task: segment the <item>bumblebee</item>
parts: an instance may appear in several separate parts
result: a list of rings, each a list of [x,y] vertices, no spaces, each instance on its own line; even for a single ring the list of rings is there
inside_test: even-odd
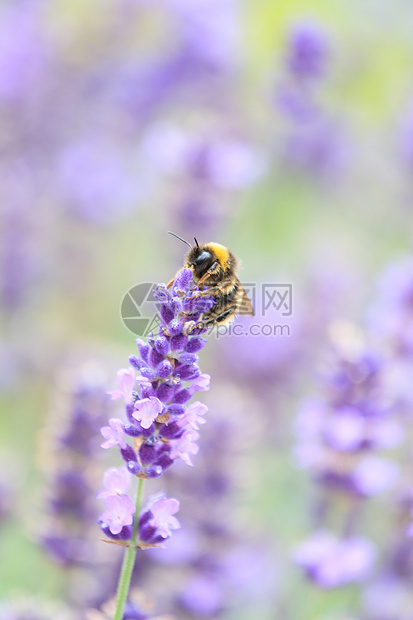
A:
[[[234,319],[237,314],[254,315],[254,311],[251,302],[246,293],[236,274],[239,260],[224,246],[218,243],[212,242],[200,245],[195,237],[195,245],[191,246],[188,242],[174,234],[170,233],[188,245],[190,249],[186,257],[184,268],[192,269],[194,285],[205,295],[213,296],[215,303],[210,310],[201,316],[202,327],[218,324],[223,325],[229,325]],[[167,285],[169,289],[175,280],[176,276]]]

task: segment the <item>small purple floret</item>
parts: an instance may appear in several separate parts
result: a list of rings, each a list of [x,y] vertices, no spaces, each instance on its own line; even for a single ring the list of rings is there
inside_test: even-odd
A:
[[[114,495],[108,496],[105,500],[105,502],[107,509],[100,517],[102,523],[109,528],[110,532],[115,535],[120,533],[123,527],[126,526],[132,525],[133,521],[133,515],[136,510],[135,505],[128,495],[124,494],[120,495]]]
[[[168,499],[163,492],[150,497],[140,517],[139,526],[139,533],[140,539],[146,542],[153,542],[169,538],[171,534],[171,530],[181,528],[177,518],[173,516],[179,510],[180,502],[174,498]]]
[[[101,447],[107,449],[116,446],[123,448],[127,447],[126,446],[125,435],[122,420],[115,418],[111,418],[109,421],[109,426],[101,427],[101,434],[107,441],[101,444]]]

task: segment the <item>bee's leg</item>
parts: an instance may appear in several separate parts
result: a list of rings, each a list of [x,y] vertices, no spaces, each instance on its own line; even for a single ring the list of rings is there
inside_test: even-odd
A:
[[[174,283],[180,273],[182,272],[183,268],[181,268],[176,274],[168,283],[166,288],[168,289],[172,287],[173,283]]]
[[[198,328],[199,323],[198,325],[195,321],[187,321],[189,322],[185,323],[183,330],[183,334],[186,335],[191,335],[192,331],[197,328]]]
[[[205,289],[198,293],[192,296],[187,298],[188,299],[195,299],[199,297],[215,295],[216,293],[224,291],[222,290],[231,283],[231,280],[226,280],[217,285],[214,286],[207,289]]]
[[[187,297],[187,299],[196,299],[201,297],[214,295],[220,291],[221,290],[219,286],[215,286],[207,289],[205,289],[201,292],[195,294],[191,296]]]
[[[206,272],[199,280],[195,285],[191,291],[199,287],[199,285],[203,283],[216,269],[217,265],[217,262],[215,262]]]

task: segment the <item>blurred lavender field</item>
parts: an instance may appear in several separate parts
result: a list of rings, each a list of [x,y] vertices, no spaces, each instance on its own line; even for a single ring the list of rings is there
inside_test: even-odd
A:
[[[183,264],[184,246],[166,233],[225,244],[241,260],[240,279],[254,291],[255,318],[237,318],[238,334],[213,333],[200,355],[202,371],[211,375],[211,389],[200,396],[209,408],[192,469],[183,462],[164,474],[163,487],[149,479],[145,495],[162,489],[180,501],[179,528],[161,549],[138,550],[130,602],[123,619],[324,620],[413,620],[413,455],[412,451],[413,363],[413,7],[402,0],[328,3],[324,0],[273,3],[268,0],[83,0],[3,0],[0,4],[0,297],[3,336],[0,345],[1,420],[0,424],[0,620],[101,620],[111,618],[123,549],[103,542],[97,520],[102,508],[97,496],[105,469],[121,464],[101,448],[100,428],[124,412],[106,394],[116,386],[116,372],[136,350],[135,336],[121,322],[122,298],[135,284],[168,282]],[[262,287],[291,284],[290,312],[268,302]]]

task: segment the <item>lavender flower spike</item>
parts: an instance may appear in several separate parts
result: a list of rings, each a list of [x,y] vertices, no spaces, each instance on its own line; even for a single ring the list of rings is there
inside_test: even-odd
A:
[[[161,493],[150,498],[145,508],[141,513],[142,492],[144,479],[158,478],[179,458],[192,467],[191,455],[198,454],[199,426],[205,423],[206,406],[199,401],[189,404],[195,392],[209,390],[210,376],[201,373],[198,363],[198,353],[207,342],[200,336],[206,332],[200,321],[203,314],[213,306],[215,300],[194,288],[191,269],[182,269],[170,289],[163,285],[158,286],[154,295],[160,303],[160,324],[157,335],[151,333],[146,342],[140,339],[136,340],[139,355],[131,355],[129,359],[131,368],[118,370],[118,389],[109,392],[113,400],[123,399],[125,406],[125,422],[118,418],[111,418],[108,426],[102,427],[101,432],[106,441],[102,444],[103,448],[117,447],[126,466],[122,468],[109,468],[104,475],[104,489],[97,497],[105,500],[106,510],[100,517],[101,530],[109,537],[127,545],[119,583],[114,620],[122,620],[137,547],[145,548],[158,545],[171,536],[171,531],[181,526],[174,515],[179,509],[179,501]],[[127,493],[131,477],[139,478],[136,506]]]
[[[213,298],[206,296],[199,296],[193,288],[191,269],[183,269],[170,289],[161,284],[154,294],[161,304],[160,312],[161,322],[157,336],[151,335],[147,343],[140,339],[137,340],[139,355],[131,355],[130,360],[131,368],[118,371],[118,390],[111,391],[112,398],[121,398],[125,401],[126,424],[117,418],[112,418],[107,426],[102,428],[101,433],[107,441],[102,444],[103,448],[118,447],[129,471],[140,479],[158,477],[179,458],[189,465],[193,465],[190,456],[198,452],[197,440],[199,426],[205,423],[204,416],[208,408],[198,401],[188,405],[195,392],[209,389],[210,375],[202,374],[198,364],[197,352],[204,346],[206,340],[200,337],[206,330],[198,326],[201,315],[213,305]],[[133,437],[133,446],[126,441],[127,436]]]

